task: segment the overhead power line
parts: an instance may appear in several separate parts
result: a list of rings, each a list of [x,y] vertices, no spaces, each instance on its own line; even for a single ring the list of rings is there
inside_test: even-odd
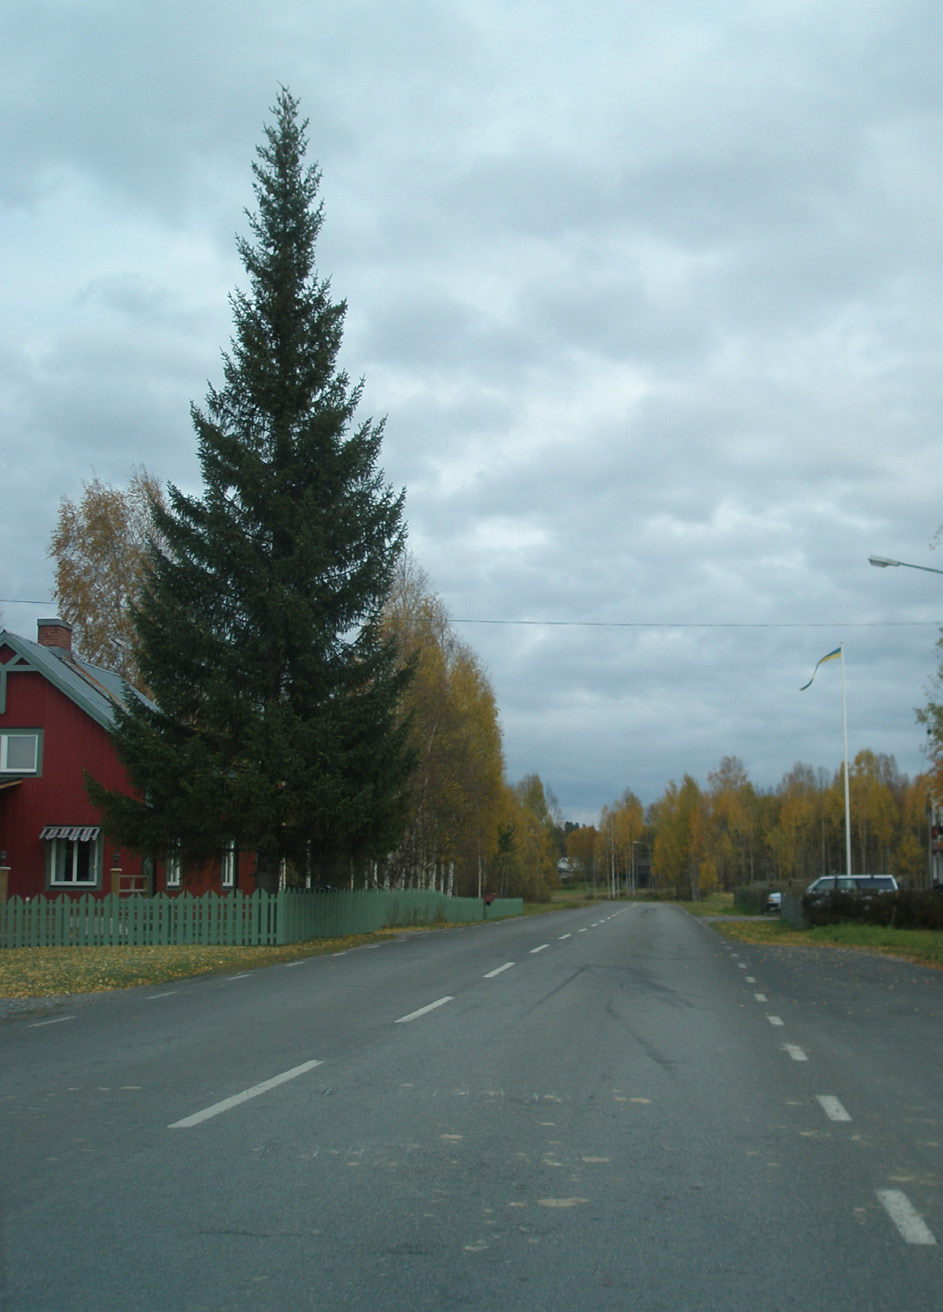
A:
[[[709,629],[718,628],[739,629],[866,628],[917,627],[941,627],[943,620],[903,621],[835,621],[813,622],[667,622],[645,621],[580,621],[558,620],[486,619],[454,619],[452,623],[503,626],[631,628],[671,629]]]

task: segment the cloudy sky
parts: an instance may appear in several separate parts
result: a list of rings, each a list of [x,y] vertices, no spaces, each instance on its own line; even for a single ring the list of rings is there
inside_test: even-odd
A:
[[[943,516],[941,365],[943,11],[934,0],[493,0],[36,0],[7,7],[0,59],[0,238],[2,249],[0,607],[5,626],[30,636],[52,590],[47,548],[60,500],[95,476],[122,485],[137,463],[191,491],[200,485],[188,404],[202,399],[231,335],[227,293],[246,283],[233,246],[252,200],[250,164],[280,82],[300,97],[324,183],[320,270],[349,304],[343,364],[366,381],[366,410],[388,416],[383,466],[391,483],[406,487],[411,548],[494,681],[510,778],[539,772],[569,818],[587,820],[629,787],[648,803],[687,771],[701,782],[726,754],[740,757],[756,786],[773,787],[797,760],[835,770],[842,759],[841,677],[837,661],[799,694],[820,655],[845,643],[850,748],[892,753],[911,776],[925,764],[914,708],[925,700],[943,609],[943,575],[868,567],[873,553],[943,570],[933,542]]]

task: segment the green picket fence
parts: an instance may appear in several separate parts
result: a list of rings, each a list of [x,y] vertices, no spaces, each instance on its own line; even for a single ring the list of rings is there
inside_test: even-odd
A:
[[[464,922],[523,914],[522,899],[499,899],[486,908],[481,898],[453,898],[430,890],[376,891],[372,890],[328,891],[291,890],[274,893],[189,894],[94,898],[89,895],[27,898],[13,897],[0,905],[0,948],[42,946],[187,945],[280,945],[320,938],[361,934],[388,927]]]

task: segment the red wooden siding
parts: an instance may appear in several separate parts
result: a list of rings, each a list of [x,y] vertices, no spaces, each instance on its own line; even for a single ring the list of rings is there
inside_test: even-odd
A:
[[[87,796],[84,780],[85,771],[107,788],[131,792],[125,771],[112,745],[109,732],[38,671],[18,670],[7,674],[6,710],[0,715],[0,729],[33,729],[42,730],[41,769],[39,776],[26,776],[18,783],[0,789],[0,851],[6,851],[5,863],[9,870],[8,896],[34,897],[46,891],[46,845],[39,835],[49,825],[100,826],[102,818]],[[194,873],[187,872],[180,888],[167,889],[163,864],[159,862],[146,878],[141,857],[120,849],[120,866],[124,876],[123,891],[204,893],[222,891],[219,863]],[[105,895],[111,891],[110,872],[117,845],[104,833],[103,865],[98,886],[55,887],[55,893]],[[239,852],[235,887],[252,892],[254,861],[250,853]],[[13,653],[5,644],[0,646],[0,663],[6,663]],[[0,786],[10,779],[0,776]]]

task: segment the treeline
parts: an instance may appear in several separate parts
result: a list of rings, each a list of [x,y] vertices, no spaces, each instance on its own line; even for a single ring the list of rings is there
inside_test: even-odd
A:
[[[446,608],[409,552],[401,556],[382,622],[412,676],[402,702],[414,764],[408,787],[406,824],[393,851],[383,861],[348,861],[325,875],[333,882],[390,887],[429,887],[467,897],[490,893],[543,901],[559,883],[558,861],[566,855],[572,877],[611,892],[655,881],[660,889],[690,898],[751,883],[804,880],[846,869],[843,774],[797,763],[773,790],[756,789],[737,757],[724,757],[703,788],[690,774],[668,784],[661,798],[646,808],[631,790],[603,809],[596,825],[563,824],[556,800],[537,774],[513,784],[506,777],[499,717],[493,689],[475,651],[454,632]],[[85,486],[78,505],[64,498],[50,548],[56,567],[56,595],[61,614],[75,626],[78,646],[87,660],[117,668],[139,687],[138,640],[129,613],[146,575],[147,505],[164,503],[160,483],[144,469],[135,472],[126,490],[95,481]],[[865,750],[856,755],[850,774],[853,868],[860,872],[889,871],[918,888],[927,882],[928,776],[901,776],[893,758]]]
[[[398,887],[429,887],[460,896],[479,896],[486,892],[538,901],[546,899],[557,881],[556,864],[560,850],[555,802],[536,774],[510,785],[505,776],[501,731],[493,689],[475,651],[453,631],[445,605],[430,589],[428,578],[411,556],[404,555],[385,611],[385,626],[395,641],[402,663],[413,671],[402,705],[415,764],[409,784],[408,821],[401,841],[386,861],[352,874],[355,880]]]
[[[487,892],[537,901],[546,899],[557,882],[557,862],[563,851],[558,807],[538,776],[532,775],[513,785],[506,779],[500,724],[493,689],[476,653],[452,629],[447,610],[412,555],[402,553],[384,611],[382,627],[395,644],[400,664],[410,667],[412,676],[401,704],[401,718],[407,721],[414,767],[409,780],[405,824],[400,841],[384,861],[337,861],[323,873],[326,880],[347,885],[438,889],[458,896],[479,896]],[[55,591],[60,614],[74,626],[77,649],[91,662],[116,669],[138,689],[146,686],[138,663],[139,639],[130,614],[147,578],[147,548],[153,535],[148,506],[166,505],[161,484],[148,470],[136,470],[126,488],[116,488],[97,479],[85,485],[79,502],[63,497],[49,552],[56,566]],[[288,879],[307,881],[307,873],[294,866],[287,871]]]
[[[567,837],[567,854],[586,878],[630,887],[649,851],[658,888],[679,897],[692,899],[756,882],[810,881],[818,875],[843,872],[847,865],[843,769],[831,772],[797,762],[773,790],[756,789],[738,757],[724,757],[703,786],[687,773],[680,784],[672,781],[654,804],[644,809],[631,791],[603,811],[598,825],[574,829]],[[854,873],[890,872],[916,888],[928,883],[928,777],[921,774],[912,780],[898,771],[894,757],[865,750],[858,753],[849,771],[852,865]]]

